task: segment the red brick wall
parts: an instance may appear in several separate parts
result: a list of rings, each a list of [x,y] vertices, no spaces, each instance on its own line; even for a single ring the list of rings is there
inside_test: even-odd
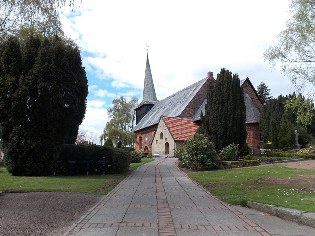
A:
[[[194,116],[204,100],[206,99],[207,95],[207,89],[209,84],[212,79],[213,81],[213,77],[209,77],[200,89],[186,107],[183,111],[180,116],[186,118],[190,118]]]
[[[257,149],[260,148],[260,136],[259,125],[258,123],[254,123],[252,124],[246,124],[247,137],[246,141],[249,146],[253,149]]]
[[[152,151],[152,141],[154,137],[158,125],[153,125],[155,126],[151,126],[145,129],[140,130],[136,132],[136,140],[134,148],[138,151],[143,152],[145,152],[145,147],[149,148],[147,149],[148,153],[151,153]],[[140,143],[141,139],[143,141]]]

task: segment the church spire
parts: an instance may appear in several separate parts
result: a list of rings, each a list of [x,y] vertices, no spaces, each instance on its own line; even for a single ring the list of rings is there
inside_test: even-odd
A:
[[[155,90],[153,80],[151,71],[150,66],[148,55],[148,51],[147,54],[147,56],[145,74],[144,84],[143,95],[143,101],[141,102],[153,102],[153,103],[157,101],[157,99]]]

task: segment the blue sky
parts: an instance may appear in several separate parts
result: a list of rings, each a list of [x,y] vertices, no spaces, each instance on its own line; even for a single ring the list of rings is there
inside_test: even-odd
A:
[[[205,78],[208,71],[212,71],[216,75],[224,67],[235,73],[239,74],[240,79],[250,78],[256,88],[262,80],[268,85],[273,96],[292,92],[293,88],[290,82],[282,76],[278,70],[272,68],[263,58],[263,53],[268,47],[276,42],[277,36],[285,27],[286,20],[290,17],[288,0],[182,0],[162,0],[158,1],[148,0],[119,0],[111,1],[89,0],[82,0],[80,7],[71,11],[65,10],[62,15],[62,21],[66,34],[74,40],[81,48],[83,64],[86,70],[89,84],[89,91],[86,116],[79,130],[89,131],[96,142],[108,119],[107,110],[114,98],[121,96],[142,98],[142,94],[147,45],[149,45],[149,56],[153,78],[158,99],[162,99],[187,86],[201,79]]]

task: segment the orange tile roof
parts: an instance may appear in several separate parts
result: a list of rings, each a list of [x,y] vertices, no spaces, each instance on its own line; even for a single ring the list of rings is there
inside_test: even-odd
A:
[[[165,116],[164,115],[163,120],[168,128],[174,139],[174,140],[179,141],[184,141],[194,136],[199,126],[189,119],[178,117],[169,117]]]

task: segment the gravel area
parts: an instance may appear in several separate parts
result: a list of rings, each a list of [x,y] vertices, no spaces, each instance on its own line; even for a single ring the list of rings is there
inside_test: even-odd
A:
[[[37,192],[35,193],[8,193],[0,195],[0,235],[7,236],[24,235],[22,236],[33,235],[63,235],[73,223],[79,219],[82,215],[101,199],[101,196],[88,194],[76,193],[41,192]]]
[[[287,166],[291,168],[307,169],[314,170],[315,170],[315,160],[304,160],[306,161],[291,162],[284,164]]]

